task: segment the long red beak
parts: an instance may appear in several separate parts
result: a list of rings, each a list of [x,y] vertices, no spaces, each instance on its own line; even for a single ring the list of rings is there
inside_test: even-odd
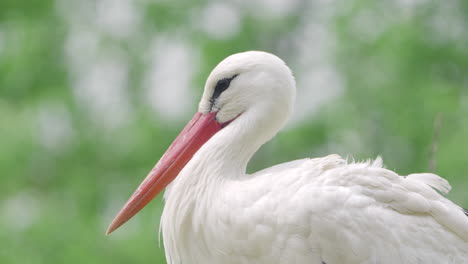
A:
[[[228,123],[222,124],[216,120],[216,112],[205,114],[197,113],[174,141],[166,152],[129,199],[111,223],[106,232],[107,235],[111,233],[126,222],[148,204],[154,198],[175,178],[201,146]]]

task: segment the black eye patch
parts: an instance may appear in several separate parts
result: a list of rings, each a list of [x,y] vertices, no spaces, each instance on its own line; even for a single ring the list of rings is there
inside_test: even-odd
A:
[[[228,88],[232,80],[238,76],[238,73],[230,78],[224,78],[219,80],[216,85],[212,96],[210,100],[211,105],[210,108],[212,108],[216,100],[221,94],[223,92]]]

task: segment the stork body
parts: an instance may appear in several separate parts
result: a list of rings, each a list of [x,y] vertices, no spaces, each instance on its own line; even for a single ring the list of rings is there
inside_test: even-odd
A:
[[[206,179],[188,180],[193,176],[189,171],[198,171],[196,163],[188,163],[189,170],[184,170],[165,193],[166,205],[163,213],[161,226],[167,255],[171,263],[246,263],[271,264],[296,263],[301,264],[342,263],[346,264],[445,263],[468,263],[468,235],[467,218],[458,207],[437,193],[431,186],[443,192],[448,190],[447,183],[434,174],[416,174],[403,177],[381,167],[380,162],[349,164],[336,154],[322,158],[298,160],[273,167],[242,178],[214,179],[215,175],[206,174]]]
[[[168,263],[214,264],[218,263],[253,264],[365,264],[468,263],[468,219],[461,208],[439,194],[449,192],[450,186],[446,181],[434,174],[414,174],[403,177],[382,167],[381,159],[365,163],[350,163],[336,155],[313,159],[304,159],[281,164],[253,174],[246,174],[247,163],[258,148],[276,134],[290,114],[295,96],[295,82],[288,67],[276,56],[262,52],[245,52],[228,57],[215,68],[208,79],[199,108],[199,112],[187,126],[123,208],[109,228],[110,233],[135,214],[166,186],[165,205],[161,221],[161,227]]]

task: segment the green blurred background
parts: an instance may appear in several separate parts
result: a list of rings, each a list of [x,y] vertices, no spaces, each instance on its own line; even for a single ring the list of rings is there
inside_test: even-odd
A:
[[[468,35],[468,1],[403,0],[391,1],[350,0],[344,1],[306,0],[201,1],[137,0],[34,0],[30,1],[0,0],[0,263],[165,263],[163,251],[158,246],[158,226],[162,205],[160,197],[122,228],[109,237],[104,235],[107,225],[195,111],[207,75],[220,60],[233,53],[249,50],[264,50],[281,56],[295,73],[298,85],[298,98],[295,114],[287,126],[276,138],[261,149],[249,166],[250,171],[293,159],[338,153],[358,160],[382,156],[387,167],[403,175],[415,172],[432,171],[448,179],[454,188],[449,197],[462,206],[468,207]]]

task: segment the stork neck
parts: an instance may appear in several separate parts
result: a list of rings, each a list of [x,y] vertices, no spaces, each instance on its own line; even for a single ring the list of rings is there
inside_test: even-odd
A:
[[[272,138],[284,123],[284,118],[279,118],[275,119],[270,117],[279,116],[272,113],[266,114],[266,111],[260,111],[258,110],[245,112],[235,120],[216,134],[200,149],[196,155],[199,162],[203,163],[212,171],[210,177],[216,176],[225,177],[241,177],[245,175],[248,162],[257,150],[266,142]]]

